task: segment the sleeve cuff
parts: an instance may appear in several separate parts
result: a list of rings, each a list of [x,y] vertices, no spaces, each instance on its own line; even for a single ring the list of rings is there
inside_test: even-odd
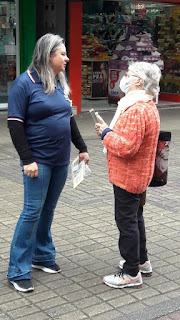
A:
[[[87,150],[87,146],[83,146],[85,147],[81,147],[79,150],[79,153],[89,152]]]
[[[113,131],[113,130],[109,128],[105,128],[107,129],[104,129],[101,135],[101,139],[102,141],[104,137],[107,133],[108,132]]]
[[[21,160],[23,164],[24,165],[28,165],[36,161],[32,158],[28,158],[30,159],[21,159]]]

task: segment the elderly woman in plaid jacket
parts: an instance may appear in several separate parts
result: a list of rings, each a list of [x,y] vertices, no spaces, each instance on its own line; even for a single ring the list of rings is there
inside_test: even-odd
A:
[[[103,141],[107,155],[107,161],[109,177],[109,181],[113,184],[115,201],[115,218],[117,226],[119,230],[119,249],[122,259],[119,264],[121,272],[109,276],[105,276],[103,280],[106,285],[116,288],[133,287],[142,287],[142,278],[141,274],[148,275],[152,275],[152,267],[147,255],[145,227],[143,216],[143,206],[142,200],[145,191],[151,181],[153,175],[157,144],[160,127],[160,121],[158,111],[153,100],[159,92],[159,83],[161,75],[161,71],[157,65],[144,62],[136,62],[129,66],[127,72],[120,82],[120,89],[126,94],[118,103],[118,107],[113,119],[109,127],[103,120],[95,125],[96,131]]]

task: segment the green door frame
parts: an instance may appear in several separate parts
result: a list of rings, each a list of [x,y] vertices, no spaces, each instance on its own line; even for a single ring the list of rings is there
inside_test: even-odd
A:
[[[24,72],[30,64],[32,59],[33,51],[35,46],[36,40],[36,0],[19,0],[19,25],[20,53],[20,73]]]

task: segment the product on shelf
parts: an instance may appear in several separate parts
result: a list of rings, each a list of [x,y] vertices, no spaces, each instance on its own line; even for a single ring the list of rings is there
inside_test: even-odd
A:
[[[121,93],[119,87],[119,81],[132,62],[139,61],[143,61],[157,64],[162,71],[161,86],[161,92],[168,93],[180,93],[180,6],[176,5],[170,5],[162,4],[161,6],[155,3],[141,3],[126,1],[118,1],[120,2],[105,3],[104,8],[109,7],[111,11],[107,11],[99,13],[89,14],[86,13],[83,17],[83,46],[82,59],[88,61],[95,61],[99,60],[104,61],[107,59],[109,67],[108,78],[108,99],[109,103],[116,103]],[[92,98],[93,69],[91,75],[88,79],[88,85],[91,89],[90,97]]]
[[[91,34],[89,35],[83,35],[82,38],[82,59],[88,59],[86,58],[97,60],[104,60],[109,59],[107,47],[101,43],[101,42],[98,38],[93,35],[95,34]]]
[[[7,102],[7,98],[10,87],[12,82],[16,76],[16,55],[15,32],[16,34],[14,15],[15,17],[15,2],[4,1],[0,3],[0,103]]]

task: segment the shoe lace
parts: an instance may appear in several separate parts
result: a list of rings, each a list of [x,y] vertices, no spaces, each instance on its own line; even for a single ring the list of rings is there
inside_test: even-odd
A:
[[[123,275],[122,271],[120,272],[116,272],[118,273],[114,274],[114,277],[122,277],[123,279]]]

